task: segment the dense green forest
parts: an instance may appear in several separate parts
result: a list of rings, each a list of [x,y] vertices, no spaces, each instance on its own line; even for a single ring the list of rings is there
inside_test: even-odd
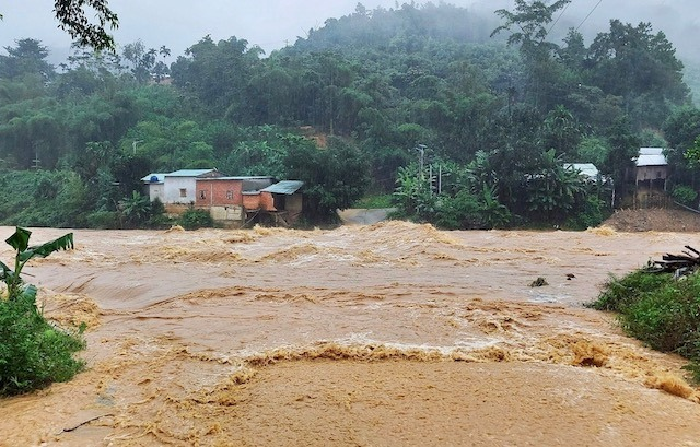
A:
[[[74,46],[73,56],[56,68],[48,63],[43,43],[30,37],[14,42],[0,63],[0,223],[21,225],[127,227],[164,225],[161,209],[140,195],[140,178],[152,172],[167,172],[182,168],[217,168],[226,175],[264,175],[305,180],[305,223],[333,221],[336,209],[346,208],[363,195],[392,194],[399,215],[453,229],[482,228],[548,224],[582,227],[600,222],[609,211],[612,188],[620,198],[626,195],[625,175],[640,146],[666,146],[672,170],[671,187],[691,195],[697,187],[693,172],[699,148],[700,111],[692,104],[682,65],[671,42],[650,23],[629,24],[614,20],[589,43],[573,28],[560,43],[549,40],[553,18],[570,0],[548,3],[517,0],[515,9],[485,16],[448,4],[404,4],[396,8],[367,10],[359,3],[354,12],[312,30],[292,45],[268,54],[237,36],[217,41],[206,35],[168,66],[171,55],[166,43],[158,50],[134,41],[113,53]],[[568,163],[595,163],[602,175],[597,182],[587,182]]]

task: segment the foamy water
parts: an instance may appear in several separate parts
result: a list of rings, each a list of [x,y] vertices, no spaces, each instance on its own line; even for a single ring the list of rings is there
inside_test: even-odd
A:
[[[681,358],[655,353],[621,334],[612,315],[584,308],[582,304],[593,300],[610,273],[621,275],[666,252],[697,245],[688,234],[626,234],[603,228],[582,232],[439,232],[431,226],[391,222],[308,232],[279,229],[124,232],[76,231],[76,249],[31,263],[25,270],[38,285],[49,316],[62,325],[86,324],[88,370],[69,383],[54,386],[38,394],[1,401],[6,417],[0,424],[3,443],[65,445],[358,445],[579,444],[608,445],[645,444],[700,444],[700,428],[686,423],[699,418],[698,392],[684,382]],[[34,229],[37,242],[65,233],[57,229]],[[529,286],[538,278],[546,278],[546,286]],[[649,433],[651,423],[661,430]]]

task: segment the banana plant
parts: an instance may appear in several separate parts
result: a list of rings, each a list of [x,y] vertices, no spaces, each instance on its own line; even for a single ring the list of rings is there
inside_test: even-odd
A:
[[[5,300],[13,301],[19,299],[25,292],[22,287],[23,281],[21,278],[21,273],[25,263],[35,257],[43,258],[49,256],[53,251],[72,249],[74,247],[73,242],[73,233],[69,233],[60,237],[40,245],[34,246],[29,246],[29,242],[32,232],[20,227],[16,227],[15,233],[4,241],[15,250],[14,270],[10,269],[6,264],[0,261],[0,281],[4,282],[8,288],[8,294]],[[36,290],[31,284],[26,287]]]

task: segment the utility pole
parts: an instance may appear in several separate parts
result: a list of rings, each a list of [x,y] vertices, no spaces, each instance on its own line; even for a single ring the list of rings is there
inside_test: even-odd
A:
[[[419,152],[419,169],[421,180],[423,177],[424,154],[425,149],[427,149],[427,146],[423,144],[418,144],[418,148],[414,148]]]
[[[32,164],[32,168],[38,170],[40,167],[40,162],[38,152],[38,143],[34,141],[33,145],[35,152],[35,157],[32,161],[33,165]]]

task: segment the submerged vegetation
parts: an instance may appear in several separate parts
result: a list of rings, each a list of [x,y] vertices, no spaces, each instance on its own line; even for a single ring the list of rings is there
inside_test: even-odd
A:
[[[73,234],[68,234],[39,246],[29,246],[30,231],[18,227],[13,235],[4,241],[15,249],[13,270],[0,261],[1,279],[7,287],[7,293],[0,298],[0,396],[14,395],[44,387],[53,382],[62,382],[70,379],[83,368],[84,362],[73,358],[73,354],[83,349],[85,344],[80,336],[62,329],[50,323],[36,305],[37,288],[33,285],[24,283],[20,275],[25,263],[35,257],[45,257],[55,251],[73,248]]]
[[[689,359],[690,363],[686,368],[691,372],[695,381],[700,383],[700,273],[698,272],[676,279],[672,273],[654,273],[639,269],[622,278],[612,278],[608,281],[598,299],[591,306],[600,310],[610,310],[618,312],[621,325],[628,334],[643,341],[656,350],[676,353]]]

